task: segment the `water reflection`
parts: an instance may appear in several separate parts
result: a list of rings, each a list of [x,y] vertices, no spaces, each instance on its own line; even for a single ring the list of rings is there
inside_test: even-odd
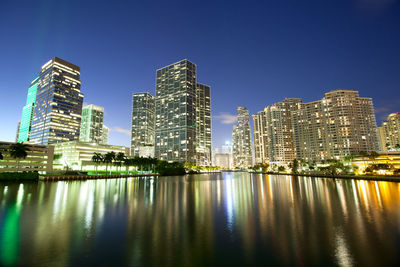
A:
[[[191,265],[297,265],[395,265],[399,263],[400,235],[400,184],[387,182],[337,180],[301,177],[253,175],[245,173],[218,174],[177,177],[117,179],[68,182],[16,184],[0,185],[0,265],[139,265],[160,265],[164,266]]]

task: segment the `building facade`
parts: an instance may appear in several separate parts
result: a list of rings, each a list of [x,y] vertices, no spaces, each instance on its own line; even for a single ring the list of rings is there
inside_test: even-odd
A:
[[[30,135],[32,127],[32,123],[35,105],[38,85],[39,85],[39,76],[32,81],[28,90],[28,92],[25,106],[23,107],[22,116],[18,133],[18,137],[17,142],[26,142],[30,140]]]
[[[398,113],[393,113],[388,116],[386,121],[383,122],[381,126],[378,127],[379,140],[382,152],[383,151],[387,151],[400,150],[400,114]]]
[[[267,136],[266,115],[265,111],[261,111],[256,114],[252,115],[253,123],[253,134],[254,144],[255,164],[270,162],[269,161],[268,155]]]
[[[163,160],[179,162],[189,161],[201,165],[205,165],[210,164],[210,154],[211,126],[210,87],[202,84],[197,83],[196,65],[186,59],[157,70],[156,75],[156,107],[155,130],[155,157]]]
[[[109,140],[108,142],[109,138],[109,127],[108,127],[104,125],[103,126],[102,139],[101,143],[104,144],[108,144]]]
[[[71,142],[58,143],[54,145],[54,155],[57,156],[54,164],[54,168],[60,170],[64,169],[83,170],[95,170],[95,164],[92,160],[94,153],[105,154],[109,152],[113,152],[117,153],[121,152],[128,156],[130,155],[130,150],[128,147],[111,145],[99,144],[89,142],[73,141],[69,141]]]
[[[203,84],[197,83],[196,94],[197,99],[196,112],[196,148],[197,158],[196,165],[211,165],[211,102],[211,90],[210,86]]]
[[[102,143],[103,139],[103,129],[104,111],[103,107],[91,104],[83,107],[82,109],[81,122],[80,131],[80,135],[79,140],[83,142],[87,142]]]
[[[341,159],[348,155],[355,155],[361,152],[367,152],[378,151],[379,149],[375,116],[371,98],[359,97],[358,91],[342,89],[327,92],[322,100],[309,103],[303,104],[300,110],[292,113],[293,128],[296,151],[296,156],[298,160],[304,160],[319,161],[332,158],[337,159]]]
[[[30,142],[37,144],[51,144],[75,140],[79,140],[81,118],[83,98],[81,91],[80,68],[77,66],[59,58],[55,57],[42,66],[40,73],[35,106],[32,123],[32,128],[30,136]]]
[[[11,142],[6,142],[0,141],[0,151],[4,157],[0,162],[0,172],[5,172],[28,171],[37,171],[41,173],[51,172],[53,169],[53,165],[54,147],[52,146],[39,145],[27,144],[28,151],[27,152],[27,157],[23,159],[17,161],[15,158],[11,157],[9,149],[11,145],[16,144]]]
[[[154,150],[155,121],[155,98],[149,93],[134,93],[132,96],[132,106],[131,141],[131,152],[132,156],[141,156],[143,157],[148,156],[150,150]],[[152,154],[154,155],[154,151]]]
[[[237,125],[233,126],[232,138],[233,144],[233,166],[236,168],[248,168],[252,166],[252,146],[250,126],[249,119],[249,113],[247,108],[238,106],[237,109],[237,115],[238,121]]]

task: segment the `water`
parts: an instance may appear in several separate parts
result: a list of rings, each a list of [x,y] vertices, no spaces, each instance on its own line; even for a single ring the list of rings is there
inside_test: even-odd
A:
[[[394,266],[400,264],[400,183],[325,179],[300,177],[253,175],[246,173],[224,173],[218,174],[177,177],[115,179],[66,182],[45,182],[21,184],[0,184],[0,265],[57,266],[141,266],[145,265],[166,266],[201,266],[298,265],[349,266],[354,265],[377,266]]]

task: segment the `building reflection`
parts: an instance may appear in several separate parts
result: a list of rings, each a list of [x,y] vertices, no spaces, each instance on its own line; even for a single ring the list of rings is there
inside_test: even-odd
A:
[[[338,265],[389,265],[399,261],[397,254],[400,225],[400,184],[387,182],[324,179],[303,177],[253,175],[246,172],[175,177],[116,179],[67,182],[0,185],[0,265],[75,265],[79,264],[146,265],[174,266],[179,265],[216,265],[221,262],[241,265],[265,262],[282,265],[320,265],[327,262],[333,262]]]

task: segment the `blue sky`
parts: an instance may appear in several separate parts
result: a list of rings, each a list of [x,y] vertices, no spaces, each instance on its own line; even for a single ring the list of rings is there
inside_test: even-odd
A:
[[[185,58],[197,63],[198,81],[212,86],[213,142],[216,147],[231,139],[231,131],[237,105],[246,106],[252,115],[266,106],[288,97],[300,97],[306,102],[322,98],[324,92],[339,88],[360,90],[360,96],[373,97],[378,122],[390,113],[400,111],[400,3],[396,0],[319,0],[301,1],[297,0],[263,1],[53,1],[48,0],[28,1],[15,1],[1,0],[0,5],[0,90],[2,94],[0,109],[0,140],[11,141],[15,139],[16,128],[26,99],[26,94],[30,81],[39,73],[40,67],[55,55],[81,67],[82,90],[85,103],[105,106],[105,124],[111,128],[110,144],[129,145],[131,93],[142,91],[155,92],[155,70]]]

